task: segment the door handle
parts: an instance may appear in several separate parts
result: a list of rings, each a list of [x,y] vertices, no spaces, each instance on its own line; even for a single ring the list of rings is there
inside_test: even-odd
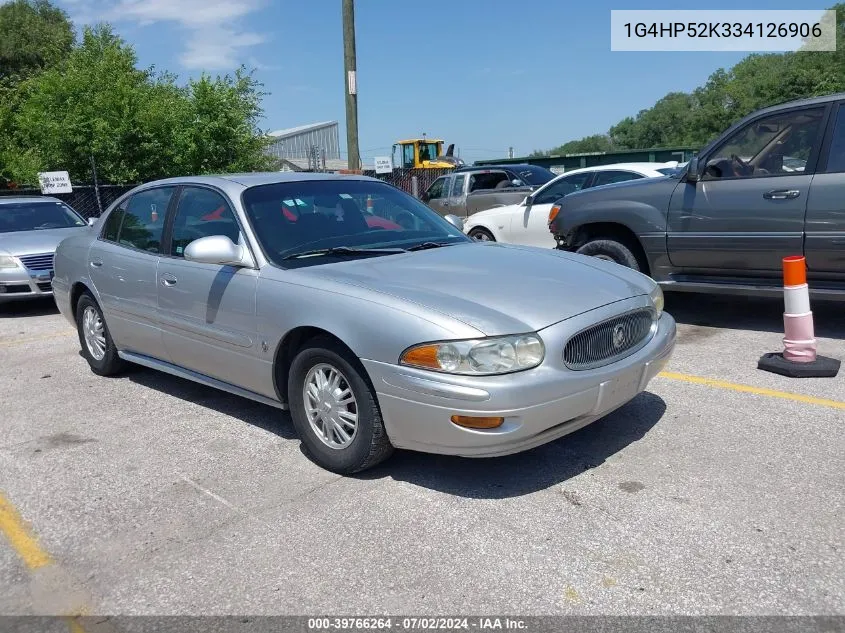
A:
[[[173,275],[169,273],[166,273],[161,276],[161,282],[163,286],[174,286],[177,282],[177,278]]]
[[[102,260],[98,259],[94,259],[90,261],[90,265],[93,267],[98,268],[102,266],[103,264]]]
[[[796,190],[773,190],[763,194],[763,198],[768,199],[795,199],[800,195],[800,191]]]

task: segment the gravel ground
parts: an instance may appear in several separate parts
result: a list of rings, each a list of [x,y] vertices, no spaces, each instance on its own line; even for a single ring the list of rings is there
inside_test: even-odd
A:
[[[845,409],[658,376],[641,396],[608,417],[568,437],[521,455],[475,461],[401,452],[375,470],[347,479],[319,469],[303,456],[286,413],[141,367],[120,378],[100,378],[89,372],[72,329],[49,302],[0,307],[0,491],[16,508],[55,563],[29,570],[6,539],[0,538],[0,615],[53,614],[77,608],[100,614],[427,614],[474,613],[565,614],[845,614],[845,510]],[[845,402],[845,367],[835,379],[788,379],[755,369],[760,354],[781,349],[781,302],[667,295],[667,308],[679,322],[679,345],[666,371]],[[815,305],[819,352],[845,360],[845,321],[840,304]]]

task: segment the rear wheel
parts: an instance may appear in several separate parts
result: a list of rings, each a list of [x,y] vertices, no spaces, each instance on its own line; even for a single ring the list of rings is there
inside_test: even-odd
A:
[[[78,334],[83,355],[94,373],[103,376],[115,375],[125,369],[126,364],[118,355],[117,349],[112,339],[100,307],[92,295],[87,292],[80,297],[76,307],[76,318]]]
[[[388,458],[394,450],[386,434],[374,390],[366,379],[359,362],[351,353],[331,338],[319,337],[309,342],[294,358],[289,377],[288,390],[292,420],[307,455],[318,465],[330,471],[342,474],[352,474],[372,467]]]
[[[468,236],[479,241],[496,241],[494,237],[491,232],[484,228],[478,227],[469,230]]]
[[[575,251],[577,253],[602,259],[626,266],[635,270],[641,271],[641,266],[633,250],[627,245],[614,239],[602,238],[590,240]]]

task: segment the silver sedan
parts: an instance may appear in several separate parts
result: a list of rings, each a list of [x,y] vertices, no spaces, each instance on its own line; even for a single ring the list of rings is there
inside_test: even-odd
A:
[[[418,200],[377,179],[349,175],[274,173],[167,179],[140,186],[113,203],[90,234],[65,239],[57,249],[53,285],[59,310],[77,327],[83,354],[95,374],[114,375],[133,362],[288,410],[307,454],[324,469],[347,474],[373,467],[398,448],[475,457],[501,455],[529,449],[579,429],[633,399],[664,366],[673,350],[676,330],[657,285],[647,276],[613,263],[554,250],[474,241],[463,234],[458,218],[444,219]]]
[[[71,235],[86,233],[89,225],[74,209],[58,199],[45,196],[14,196],[0,198],[0,303],[16,300],[30,299],[52,295],[53,258],[56,247],[62,240]]]

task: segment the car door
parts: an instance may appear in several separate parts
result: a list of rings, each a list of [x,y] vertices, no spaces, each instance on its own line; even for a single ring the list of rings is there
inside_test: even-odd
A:
[[[504,236],[507,242],[531,246],[554,248],[556,244],[555,240],[548,227],[548,217],[553,204],[561,198],[568,194],[588,187],[593,177],[593,172],[589,171],[580,172],[559,176],[537,190],[534,194],[533,203],[529,206],[523,204],[514,207]]]
[[[826,117],[826,106],[805,106],[780,111],[755,118],[728,136],[698,162],[704,166],[704,175],[696,182],[681,182],[672,194],[668,211],[667,248],[672,264],[692,274],[742,276],[774,279],[781,275],[783,256],[803,254],[804,220],[807,201]],[[786,157],[807,160],[805,171],[796,171],[783,162]]]
[[[829,280],[845,281],[845,121],[845,101],[836,104],[831,115],[831,129],[816,173],[813,177],[807,207],[805,230],[805,252],[809,282]]]
[[[237,243],[245,244],[241,229],[230,202],[222,193],[214,189],[196,185],[186,185],[181,189],[168,220],[167,248],[160,261],[158,272],[158,306],[164,345],[173,364],[248,389],[257,384],[262,384],[261,373],[269,371],[259,359],[259,343],[256,331],[256,292],[259,270],[255,269],[189,261],[184,258],[184,250],[193,240],[212,235],[225,235]]]
[[[447,176],[442,176],[436,179],[428,189],[423,197],[423,201],[435,211],[444,216],[449,214],[448,207],[448,202],[450,194],[451,175]]]
[[[452,214],[462,217],[466,217],[465,192],[466,174],[461,173],[453,175],[449,196],[447,200],[443,203],[444,211],[445,215]]]
[[[101,234],[89,249],[89,267],[90,275],[112,337],[119,349],[163,360],[168,360],[163,344],[158,316],[157,274],[166,212],[176,188],[169,186],[140,191],[116,206],[107,217]]]

